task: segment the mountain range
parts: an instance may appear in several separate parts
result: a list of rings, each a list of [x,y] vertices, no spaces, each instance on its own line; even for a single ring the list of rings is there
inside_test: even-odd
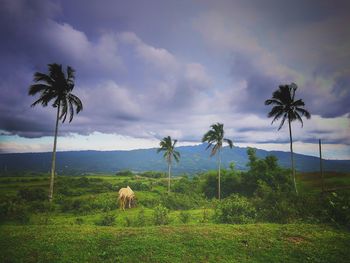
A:
[[[121,170],[130,170],[139,172],[152,170],[155,171],[166,171],[167,166],[162,153],[157,154],[156,149],[142,149],[126,151],[77,151],[57,152],[57,170],[58,174],[73,174],[71,175],[94,173],[114,173]],[[42,153],[12,153],[0,154],[0,175],[8,175],[12,173],[31,172],[48,172],[50,169],[52,152],[44,152]],[[194,146],[188,146],[176,147],[181,155],[180,163],[174,165],[173,170],[174,174],[180,174],[185,173],[190,175],[196,173],[217,168],[217,157],[209,157],[210,153],[205,144],[202,144]],[[236,169],[243,170],[247,169],[246,165],[248,161],[247,148],[243,147],[234,147],[231,149],[224,147],[222,151],[222,163],[224,167],[229,167],[229,162],[234,162]],[[311,156],[299,154],[295,154],[296,170],[306,172],[319,171],[319,158]],[[323,160],[324,171],[350,172],[350,160]],[[281,151],[268,151],[256,149],[257,156],[263,158],[269,155],[273,155],[277,157],[280,165],[284,167],[290,167],[290,153]]]

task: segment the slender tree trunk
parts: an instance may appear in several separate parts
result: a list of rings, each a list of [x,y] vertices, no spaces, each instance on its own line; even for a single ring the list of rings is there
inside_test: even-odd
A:
[[[171,161],[169,161],[168,164],[168,194],[170,194],[170,185],[171,171]]]
[[[325,189],[324,180],[323,168],[322,159],[322,152],[321,143],[321,139],[319,139],[319,151],[320,167],[321,180],[322,186],[322,193],[323,193]]]
[[[292,171],[292,175],[295,189],[297,196],[298,194],[298,192],[296,182],[295,169],[294,160],[293,147],[292,132],[291,127],[291,123],[290,118],[288,118],[289,126],[290,142],[291,159]]]
[[[218,163],[218,199],[221,200],[221,152],[219,148],[218,155],[218,160],[219,158]]]
[[[51,203],[53,198],[54,178],[55,174],[56,154],[57,137],[58,131],[58,125],[60,108],[60,104],[59,102],[57,109],[56,123],[55,130],[54,143],[53,147],[52,160],[51,174],[50,181],[49,198],[49,202]]]

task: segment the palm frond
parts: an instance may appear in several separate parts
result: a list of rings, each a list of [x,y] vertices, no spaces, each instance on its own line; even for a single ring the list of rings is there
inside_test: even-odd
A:
[[[311,114],[306,110],[302,108],[298,107],[296,107],[296,111],[302,114],[302,116],[304,116],[308,119],[312,118],[311,117]]]
[[[28,95],[33,95],[31,96],[35,95],[40,92],[43,92],[50,89],[50,86],[45,84],[34,84],[30,86],[28,93]]]
[[[178,151],[174,151],[173,154],[173,156],[177,163],[178,162],[179,162],[180,157],[180,153]]]
[[[295,112],[295,119],[299,121],[300,122],[302,127],[303,127],[303,121],[301,117],[298,112]]]
[[[68,100],[68,102],[70,114],[69,122],[71,122],[73,120],[74,112],[74,107],[71,100]]]
[[[224,138],[224,141],[228,144],[231,149],[233,148],[233,144],[232,140]]]
[[[282,112],[284,112],[284,106],[274,106],[268,114],[268,117],[272,117],[277,115],[281,113]]]
[[[279,130],[283,127],[284,123],[287,118],[287,116],[289,115],[285,114],[284,115],[278,129]]]
[[[47,83],[48,85],[52,85],[54,82],[54,80],[49,76],[43,73],[37,72],[34,73],[34,77],[33,81],[35,82],[39,82],[41,81]]]
[[[265,101],[265,105],[272,105],[270,104],[275,105],[279,105],[279,106],[283,105],[283,103],[276,99],[269,99]]]

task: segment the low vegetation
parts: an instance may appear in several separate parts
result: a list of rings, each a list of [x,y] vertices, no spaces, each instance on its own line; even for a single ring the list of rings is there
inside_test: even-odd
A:
[[[233,163],[226,169],[221,169],[221,202],[217,198],[217,171],[209,171],[190,177],[185,176],[172,178],[171,193],[167,194],[168,180],[164,174],[157,172],[134,173],[130,171],[123,171],[113,175],[91,175],[82,177],[58,176],[55,183],[56,187],[55,198],[51,204],[47,200],[49,179],[43,176],[21,177],[0,177],[0,243],[2,250],[0,262],[113,262],[117,261],[136,262],[140,261],[147,262],[236,262],[254,262],[259,261],[282,262],[346,262],[350,260],[345,251],[350,240],[350,195],[348,190],[333,191],[321,193],[315,176],[307,174],[299,175],[299,196],[295,193],[289,170],[279,167],[276,157],[268,156],[262,159],[258,158],[253,149],[248,149],[248,171],[244,172],[236,170]],[[118,209],[117,198],[118,190],[128,185],[135,191],[137,200],[134,207],[125,211]],[[350,176],[340,174],[341,181],[350,180]],[[332,174],[332,180],[336,181],[336,175]],[[19,250],[13,248],[20,246]]]

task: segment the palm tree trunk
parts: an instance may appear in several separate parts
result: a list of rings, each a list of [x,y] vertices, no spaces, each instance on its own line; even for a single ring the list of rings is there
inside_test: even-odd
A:
[[[219,148],[218,157],[219,160],[218,161],[218,199],[221,200],[221,152]]]
[[[289,126],[290,142],[291,159],[292,171],[293,180],[296,193],[298,196],[297,184],[296,186],[295,169],[294,160],[293,147],[292,132],[291,127],[291,123],[290,118],[288,118]]]
[[[170,185],[171,171],[171,161],[169,161],[168,164],[168,194],[170,194]]]
[[[55,130],[54,143],[53,147],[52,160],[51,174],[50,181],[49,198],[49,202],[51,203],[53,198],[54,178],[55,173],[56,155],[56,147],[57,143],[58,125],[60,108],[60,104],[59,102],[57,109],[56,123]]]

